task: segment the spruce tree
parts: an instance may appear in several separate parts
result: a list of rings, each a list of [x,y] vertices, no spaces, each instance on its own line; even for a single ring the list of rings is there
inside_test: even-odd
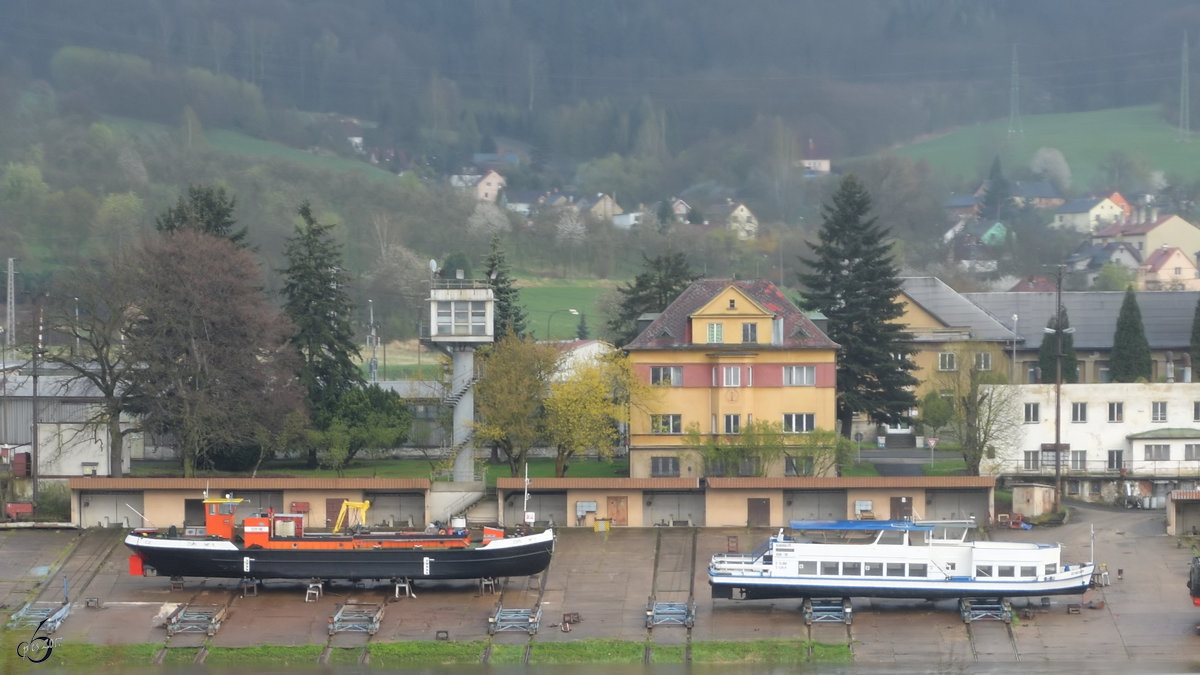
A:
[[[869,215],[872,207],[870,195],[856,176],[849,174],[842,181],[830,204],[822,206],[824,221],[812,250],[815,257],[799,259],[808,271],[797,275],[807,292],[801,304],[805,309],[821,311],[828,319],[828,336],[839,345],[837,372],[837,415],[842,436],[850,436],[852,414],[863,412],[877,423],[894,423],[904,421],[916,402],[913,392],[918,382],[911,373],[916,367],[912,360],[911,337],[896,320],[903,316],[903,307],[897,299],[900,291],[897,266],[886,239],[889,231]]]
[[[1012,197],[1011,186],[1002,173],[1000,160],[998,156],[993,161],[979,213],[980,219],[987,221],[1006,220],[1011,212],[1011,203]]]
[[[233,214],[236,198],[226,195],[225,187],[201,185],[188,187],[187,194],[180,197],[175,206],[167,208],[165,212],[156,219],[156,229],[161,232],[171,232],[188,229],[227,239],[240,247],[246,247],[244,241],[248,231],[247,227],[237,229],[237,221]]]
[[[650,259],[643,254],[644,271],[638,274],[631,284],[618,286],[617,291],[622,298],[617,313],[608,320],[607,327],[615,345],[622,346],[631,343],[638,335],[637,320],[642,314],[662,311],[700,276],[692,270],[685,254],[677,252]]]
[[[590,339],[590,331],[587,324],[586,318],[586,314],[581,313],[579,321],[577,325],[576,334],[576,338],[580,340],[586,340]]]
[[[527,320],[526,310],[519,303],[519,292],[515,285],[498,236],[492,236],[490,253],[485,261],[485,273],[491,281],[494,299],[494,308],[493,335],[498,340],[510,331],[519,338],[526,334]]]
[[[346,392],[365,387],[364,375],[356,362],[359,353],[351,321],[355,307],[347,291],[348,278],[342,258],[341,247],[333,238],[333,225],[317,223],[306,200],[298,209],[302,221],[286,244],[285,253],[288,264],[281,272],[285,279],[283,290],[285,311],[296,328],[290,341],[301,357],[300,377],[316,428],[324,430],[334,418],[339,401]],[[313,467],[316,463],[316,448],[312,448],[308,460]]]
[[[1057,322],[1053,316],[1047,323],[1047,331],[1043,336],[1039,351],[1038,362],[1042,375],[1042,382],[1052,382],[1056,377],[1056,355],[1058,348]],[[1061,307],[1062,339],[1061,357],[1062,383],[1074,383],[1079,382],[1078,361],[1073,342],[1073,334],[1066,331],[1070,326],[1067,310]]]
[[[1149,380],[1152,374],[1151,350],[1146,336],[1140,310],[1132,287],[1128,287],[1118,315],[1110,360],[1110,373],[1113,382],[1134,382],[1140,379]]]

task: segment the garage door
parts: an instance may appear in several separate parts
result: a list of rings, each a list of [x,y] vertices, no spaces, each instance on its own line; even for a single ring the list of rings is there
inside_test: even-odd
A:
[[[143,506],[143,497],[141,492],[123,492],[83,491],[80,497],[80,527],[120,527],[125,528],[150,527],[150,523],[144,523],[141,514],[145,512]]]
[[[365,498],[371,503],[367,516],[369,522],[373,524],[380,524],[388,527],[417,528],[423,528],[425,524],[424,520],[425,508],[423,493],[366,493]]]
[[[643,494],[644,502],[643,525],[648,526],[656,525],[673,526],[704,526],[705,501],[703,494],[676,492],[647,492]]]
[[[575,521],[573,513],[568,517],[566,492],[560,493],[546,493],[530,494],[528,505],[528,510],[534,512],[536,521],[540,526],[552,522],[558,525],[567,525]],[[512,493],[505,499],[504,512],[504,523],[506,527],[513,527],[524,522],[523,493]]]
[[[979,524],[985,524],[991,510],[988,501],[988,490],[929,490],[926,494],[925,518],[935,520],[953,520],[974,517]]]
[[[1200,532],[1200,502],[1188,501],[1174,503],[1177,510],[1176,534],[1181,536],[1186,535],[1190,535],[1194,536]]]
[[[785,521],[796,520],[842,520],[847,518],[847,497],[845,492],[840,490],[795,490],[784,492],[784,506],[783,510]]]

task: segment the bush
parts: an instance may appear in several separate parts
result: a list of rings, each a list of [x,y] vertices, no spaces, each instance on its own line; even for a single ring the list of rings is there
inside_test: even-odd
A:
[[[35,505],[34,514],[35,520],[44,521],[66,522],[70,520],[71,513],[70,504],[70,491],[65,483],[51,483],[43,485],[39,492],[39,496]]]

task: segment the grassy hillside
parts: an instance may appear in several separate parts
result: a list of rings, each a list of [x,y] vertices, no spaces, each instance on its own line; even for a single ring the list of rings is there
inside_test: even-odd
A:
[[[541,339],[546,336],[548,321],[550,325],[550,336],[554,339],[574,338],[580,318],[562,310],[575,309],[586,317],[589,334],[592,338],[599,338],[607,320],[597,307],[598,300],[604,293],[615,286],[617,282],[555,280],[551,283],[518,281],[521,302],[528,312],[528,329]]]
[[[965,177],[969,182],[986,175],[993,158],[999,153],[1006,175],[1011,177],[1018,168],[1027,168],[1036,151],[1043,147],[1056,148],[1063,153],[1072,171],[1071,192],[1083,192],[1106,185],[1112,180],[1102,168],[1114,152],[1122,153],[1146,171],[1164,171],[1169,178],[1176,177],[1188,182],[1200,179],[1200,137],[1189,143],[1180,143],[1178,129],[1164,122],[1156,105],[1071,114],[1029,115],[1021,117],[1023,133],[1009,139],[1007,119],[963,128],[896,149],[896,155],[927,161],[935,175],[953,186]]]

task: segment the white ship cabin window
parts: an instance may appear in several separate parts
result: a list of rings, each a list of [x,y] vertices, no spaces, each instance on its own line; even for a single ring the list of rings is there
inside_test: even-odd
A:
[[[910,563],[908,567],[908,577],[927,577],[927,564],[921,563]]]
[[[993,569],[991,565],[977,565],[976,568],[975,576],[981,578],[988,578],[993,576]]]
[[[815,575],[817,572],[817,561],[808,561],[802,560],[797,562],[797,574],[802,575]]]
[[[862,566],[860,562],[844,562],[842,565],[842,569],[843,575],[850,576],[859,576],[862,574],[861,569]]]
[[[1050,563],[1046,565],[1045,572],[1047,576],[1057,574],[1057,563]]]
[[[866,562],[864,565],[864,576],[883,576],[883,564],[879,562]]]
[[[222,503],[209,503],[209,515],[232,515],[234,512],[234,504],[231,502],[226,502]]]
[[[888,544],[903,545],[905,542],[905,532],[901,531],[884,530],[879,533],[879,537],[876,543],[883,544]]]
[[[998,567],[997,574],[998,577],[1015,577],[1015,570],[1014,566],[1008,565],[1002,565]]]
[[[905,576],[905,563],[900,563],[890,562],[886,564],[886,576],[891,577],[900,577]]]
[[[1035,566],[1021,566],[1020,571],[1020,577],[1037,577],[1037,571]]]
[[[822,561],[820,565],[820,575],[833,575],[835,576],[839,574],[839,563],[835,561]]]

